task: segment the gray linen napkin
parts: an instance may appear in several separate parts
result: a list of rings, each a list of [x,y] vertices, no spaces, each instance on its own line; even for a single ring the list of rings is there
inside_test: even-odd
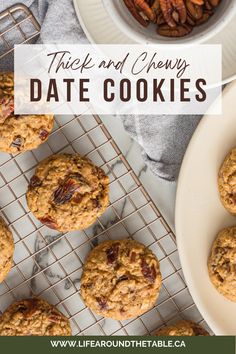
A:
[[[200,120],[200,116],[125,116],[121,118],[127,131],[143,148],[143,156],[145,163],[149,166],[153,173],[166,180],[171,181],[176,180],[185,150],[194,131]],[[20,1],[29,7],[36,17],[41,25],[41,35],[37,42],[46,43],[88,43],[75,14],[72,0],[22,0]],[[9,57],[4,59],[0,63],[0,70],[11,70],[13,67],[13,56],[11,61]],[[0,12],[10,6],[19,2],[16,0],[0,0]]]

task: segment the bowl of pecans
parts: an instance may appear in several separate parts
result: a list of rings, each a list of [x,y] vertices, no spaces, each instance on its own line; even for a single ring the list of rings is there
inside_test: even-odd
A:
[[[127,35],[137,43],[156,44],[192,44],[204,42],[222,30],[232,19],[236,12],[236,0],[117,0],[103,0],[103,3],[108,13],[117,26]]]

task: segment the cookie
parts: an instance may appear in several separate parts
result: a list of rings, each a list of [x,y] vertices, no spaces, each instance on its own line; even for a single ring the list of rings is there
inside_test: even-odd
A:
[[[4,73],[0,73],[0,123],[3,123],[9,116],[13,114],[14,110],[14,74],[11,72],[6,72]]]
[[[144,313],[154,306],[158,297],[161,285],[161,277],[158,260],[151,250],[136,241],[130,240],[119,240],[113,241],[109,240],[102,243],[96,247],[91,251],[85,264],[81,281],[81,295],[86,305],[92,310],[99,315],[117,320],[123,320],[135,317]]]
[[[14,82],[13,73],[0,73],[0,151],[10,153],[16,153],[34,149],[36,148],[48,139],[49,135],[53,128],[54,120],[53,115],[14,115]]]
[[[71,330],[69,320],[53,306],[47,303],[44,299],[34,298],[33,299],[21,300],[10,305],[0,318],[0,336],[71,336]]]
[[[205,329],[200,326],[200,325],[193,322],[191,321],[183,320],[178,322],[174,325],[164,327],[158,330],[155,334],[157,336],[208,336],[209,334]]]
[[[221,231],[213,243],[211,253],[208,260],[208,268],[210,279],[213,284],[220,294],[221,293],[224,297],[236,303],[236,226],[227,228]]]
[[[0,283],[5,279],[10,270],[12,266],[13,261],[14,243],[13,237],[11,232],[4,220],[0,217]]]
[[[224,161],[221,167],[219,172],[218,183],[219,190],[221,201],[224,207],[232,214],[236,215],[236,148],[234,148],[228,155]]]
[[[89,160],[80,156],[79,154],[59,154],[50,157],[40,163],[37,168],[35,174],[31,179],[27,194],[27,202],[30,209],[37,219],[50,228],[63,232],[85,229],[95,222],[98,217],[104,212],[109,203],[109,179],[101,169],[97,167]]]

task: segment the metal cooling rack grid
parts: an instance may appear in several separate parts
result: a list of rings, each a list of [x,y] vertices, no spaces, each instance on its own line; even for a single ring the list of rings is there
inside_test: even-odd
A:
[[[2,47],[0,54],[0,59],[11,53],[14,49],[14,44],[21,44],[30,42],[34,38],[39,35],[40,31],[40,26],[35,18],[30,11],[25,5],[21,4],[16,4],[10,8],[0,13],[0,47]],[[12,38],[15,38],[13,43]]]
[[[190,318],[200,322],[201,318],[189,294],[183,278],[174,237],[161,215],[154,205],[101,121],[99,117],[88,115],[77,117],[68,116],[57,117],[54,131],[47,142],[36,150],[14,156],[0,153],[0,190],[1,212],[13,231],[15,240],[15,248],[14,265],[7,279],[0,287],[0,310],[2,311],[14,300],[35,295],[41,296],[57,306],[70,319],[74,334],[122,334],[126,335],[150,333],[158,327],[180,317]],[[79,294],[79,281],[82,270],[82,265],[90,249],[106,239],[126,238],[131,237],[150,247],[160,260],[161,270],[163,277],[163,287],[156,307],[137,319],[122,322],[104,319],[95,315],[84,306]],[[97,165],[102,167],[109,176],[111,181],[110,206],[96,224],[84,231],[60,234],[41,225],[28,210],[25,199],[25,193],[30,179],[38,162],[46,157],[58,152],[78,152],[88,157]]]
[[[125,158],[98,116],[88,115],[77,116],[57,116],[54,130],[48,141],[36,150],[22,154],[14,155],[0,154],[0,201],[1,213],[13,231],[15,243],[14,265],[7,279],[0,286],[0,313],[4,311],[9,304],[18,299],[29,297],[33,295],[41,296],[59,308],[70,320],[74,335],[134,335],[151,334],[157,328],[181,318],[188,318],[204,324],[202,318],[193,302],[184,280],[180,265],[174,236],[158,210],[153,203]],[[128,237],[135,239],[150,247],[159,259],[163,278],[163,284],[158,301],[155,307],[138,318],[122,322],[101,318],[84,306],[79,294],[80,280],[83,264],[90,250],[99,243],[107,239],[127,238]],[[29,211],[26,203],[25,194],[30,179],[38,162],[50,155],[61,152],[77,152],[90,158],[96,165],[101,166],[110,177],[110,206],[102,217],[98,219],[95,225],[83,231],[60,234],[40,224]],[[12,30],[19,31],[19,36],[23,42],[28,42],[40,32],[37,22],[27,8],[22,5],[18,5],[0,14],[0,38],[5,42],[5,35]],[[31,34],[24,34],[21,23],[15,24],[13,14],[16,10],[23,11],[20,21],[32,20],[33,30]],[[6,47],[5,52],[0,54],[0,58],[12,52],[13,48],[5,43]],[[13,22],[8,24],[7,31],[2,30],[2,23],[6,27],[6,19],[8,15]]]

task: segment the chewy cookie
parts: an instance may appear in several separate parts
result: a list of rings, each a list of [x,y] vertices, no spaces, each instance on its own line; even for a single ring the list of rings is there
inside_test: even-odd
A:
[[[53,115],[14,115],[14,80],[13,73],[0,73],[0,151],[11,153],[21,152],[34,149],[47,140],[53,128],[54,120]]]
[[[11,268],[13,260],[14,244],[14,242],[12,234],[10,230],[3,219],[0,216],[0,283],[5,279]]]
[[[109,179],[101,169],[92,164],[90,160],[82,157],[78,154],[59,154],[50,157],[40,163],[37,168],[35,174],[31,179],[27,195],[28,206],[35,216],[44,224],[51,228],[64,232],[75,230],[85,229],[95,222],[97,218],[104,212],[109,202]]]
[[[213,284],[218,291],[224,296],[230,300],[236,303],[236,226],[234,227],[230,227],[223,230],[219,233],[213,244],[210,256],[208,260],[208,268],[210,279]]]
[[[158,260],[151,250],[136,241],[130,240],[119,240],[115,241],[106,241],[97,246],[91,251],[85,264],[81,282],[81,295],[86,305],[99,315],[118,320],[125,320],[142,314],[154,306],[160,291],[161,283],[161,277]]]
[[[11,72],[6,72],[4,73],[0,73],[0,124],[2,124],[9,116],[13,114],[14,110],[14,74]]]
[[[224,207],[231,213],[235,215],[236,215],[236,148],[234,148],[228,155],[223,163],[219,172],[218,184],[221,201]]]
[[[21,300],[10,305],[0,318],[0,336],[71,336],[71,330],[68,319],[63,315],[53,306],[49,304],[44,300],[37,298],[32,298],[34,299]]]
[[[206,330],[199,325],[191,321],[183,320],[178,322],[174,325],[164,327],[158,330],[155,335],[158,336],[208,336],[209,334]]]

